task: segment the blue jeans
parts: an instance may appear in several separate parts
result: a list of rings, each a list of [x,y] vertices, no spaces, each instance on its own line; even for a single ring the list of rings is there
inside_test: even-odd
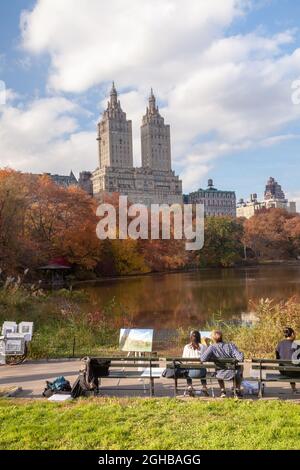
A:
[[[191,386],[192,384],[192,379],[199,378],[197,379],[201,379],[201,382],[202,386],[206,386],[207,384],[207,382],[205,378],[206,376],[206,369],[202,368],[204,369],[190,369],[188,373],[187,381],[187,385]]]

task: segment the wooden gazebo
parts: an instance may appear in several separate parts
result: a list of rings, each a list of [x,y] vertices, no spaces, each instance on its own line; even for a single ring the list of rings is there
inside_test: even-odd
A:
[[[53,289],[63,287],[65,284],[65,280],[66,274],[70,271],[72,267],[70,263],[63,257],[57,257],[50,260],[47,265],[38,268],[46,272],[46,282],[50,284]]]

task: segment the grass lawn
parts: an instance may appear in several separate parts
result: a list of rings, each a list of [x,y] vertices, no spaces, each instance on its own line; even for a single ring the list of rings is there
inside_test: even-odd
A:
[[[214,401],[162,399],[120,399],[99,398],[82,400],[61,404],[55,404],[44,401],[29,401],[0,399],[0,449],[96,449],[100,450],[127,449],[164,450],[197,449],[300,449],[300,405],[276,401],[236,401],[232,399],[221,401]]]

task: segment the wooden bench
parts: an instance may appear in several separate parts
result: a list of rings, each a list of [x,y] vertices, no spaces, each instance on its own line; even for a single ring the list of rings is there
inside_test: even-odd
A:
[[[258,380],[259,384],[259,396],[263,398],[265,391],[265,384],[269,382],[284,383],[300,383],[300,366],[295,365],[292,360],[265,359],[252,359],[252,370],[256,370],[260,373],[258,378],[253,378],[253,380]],[[299,377],[288,377],[288,373],[294,373],[299,372]],[[287,376],[280,374],[281,371],[287,374]]]
[[[119,381],[125,379],[134,379],[149,380],[149,391],[151,398],[155,393],[154,384],[155,379],[161,377],[162,370],[160,370],[159,359],[156,357],[138,357],[116,356],[102,356],[97,358],[93,357],[88,359],[95,359],[103,361],[109,361],[110,363],[108,375],[97,374],[97,379],[118,379]],[[117,387],[101,387],[98,388],[97,392],[107,390],[115,389]],[[130,390],[142,390],[146,391],[145,384],[143,388],[130,388]],[[124,388],[120,387],[118,382],[118,390],[124,390]]]
[[[207,371],[206,379],[210,381],[212,385],[212,379],[216,380],[216,373],[220,370],[231,370],[236,371],[241,368],[242,364],[240,364],[237,360],[233,359],[219,359],[214,362],[206,362],[202,363],[200,360],[195,362],[189,358],[182,358],[180,357],[174,358],[168,357],[170,358],[166,358],[166,368],[168,369],[180,371],[202,369],[206,369]],[[186,377],[178,377],[174,376],[174,395],[176,398],[178,391],[178,380],[186,380]],[[233,386],[234,396],[236,393],[235,382]]]

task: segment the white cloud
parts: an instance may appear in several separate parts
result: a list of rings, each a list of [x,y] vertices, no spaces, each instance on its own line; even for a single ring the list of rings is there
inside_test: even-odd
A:
[[[180,0],[131,0],[127,3],[123,0],[89,0],[84,2],[80,0],[38,0],[33,11],[23,13],[21,24],[24,48],[34,53],[48,52],[52,57],[52,68],[50,83],[54,88],[65,91],[83,91],[94,85],[117,77],[119,84],[140,83],[147,73],[148,82],[156,79],[158,66],[162,75],[169,81],[171,68],[177,71],[181,63],[190,63],[209,45],[212,38],[219,35],[224,27],[228,26],[237,15],[241,14],[245,0],[188,0],[188,7]]]
[[[54,98],[38,99],[24,106],[17,107],[9,104],[3,107],[0,113],[0,167],[9,166],[23,171],[40,172],[59,172],[68,174],[71,168],[77,172],[83,169],[92,169],[95,165],[96,155],[95,132],[80,132],[77,120],[74,115],[85,112],[72,102],[62,97],[52,97]]]
[[[152,85],[163,104],[162,114],[171,125],[174,163],[184,179],[185,191],[196,188],[200,180],[215,166],[215,159],[227,154],[238,153],[251,147],[274,145],[278,142],[296,137],[286,129],[289,123],[295,122],[300,116],[300,107],[291,103],[291,82],[300,76],[300,48],[288,53],[293,47],[295,31],[286,30],[272,36],[264,33],[261,28],[249,34],[228,35],[228,27],[247,11],[250,2],[246,0],[189,0],[188,5],[180,0],[131,0],[127,3],[123,0],[87,0],[37,0],[34,9],[23,13],[21,24],[23,46],[27,53],[36,54],[48,53],[52,59],[47,85],[55,92],[83,92],[96,85],[106,89],[113,78],[120,90],[125,90],[120,97],[123,108],[133,122],[136,165],[140,163],[140,122],[146,106],[145,100]],[[90,169],[97,165],[95,133],[81,133],[73,114],[75,109],[64,109],[71,105],[67,100],[55,114],[48,103],[39,100],[30,107],[31,128],[24,137],[27,147],[32,146],[39,157],[33,160],[32,165],[41,159],[57,171],[70,166],[76,167],[89,165]],[[26,111],[13,108],[4,121],[11,131],[18,132],[8,121],[17,117],[24,127]],[[38,114],[44,112],[45,105],[52,126],[43,126],[45,134],[41,142]],[[18,158],[21,149],[11,139],[7,147],[11,153],[11,162]]]

